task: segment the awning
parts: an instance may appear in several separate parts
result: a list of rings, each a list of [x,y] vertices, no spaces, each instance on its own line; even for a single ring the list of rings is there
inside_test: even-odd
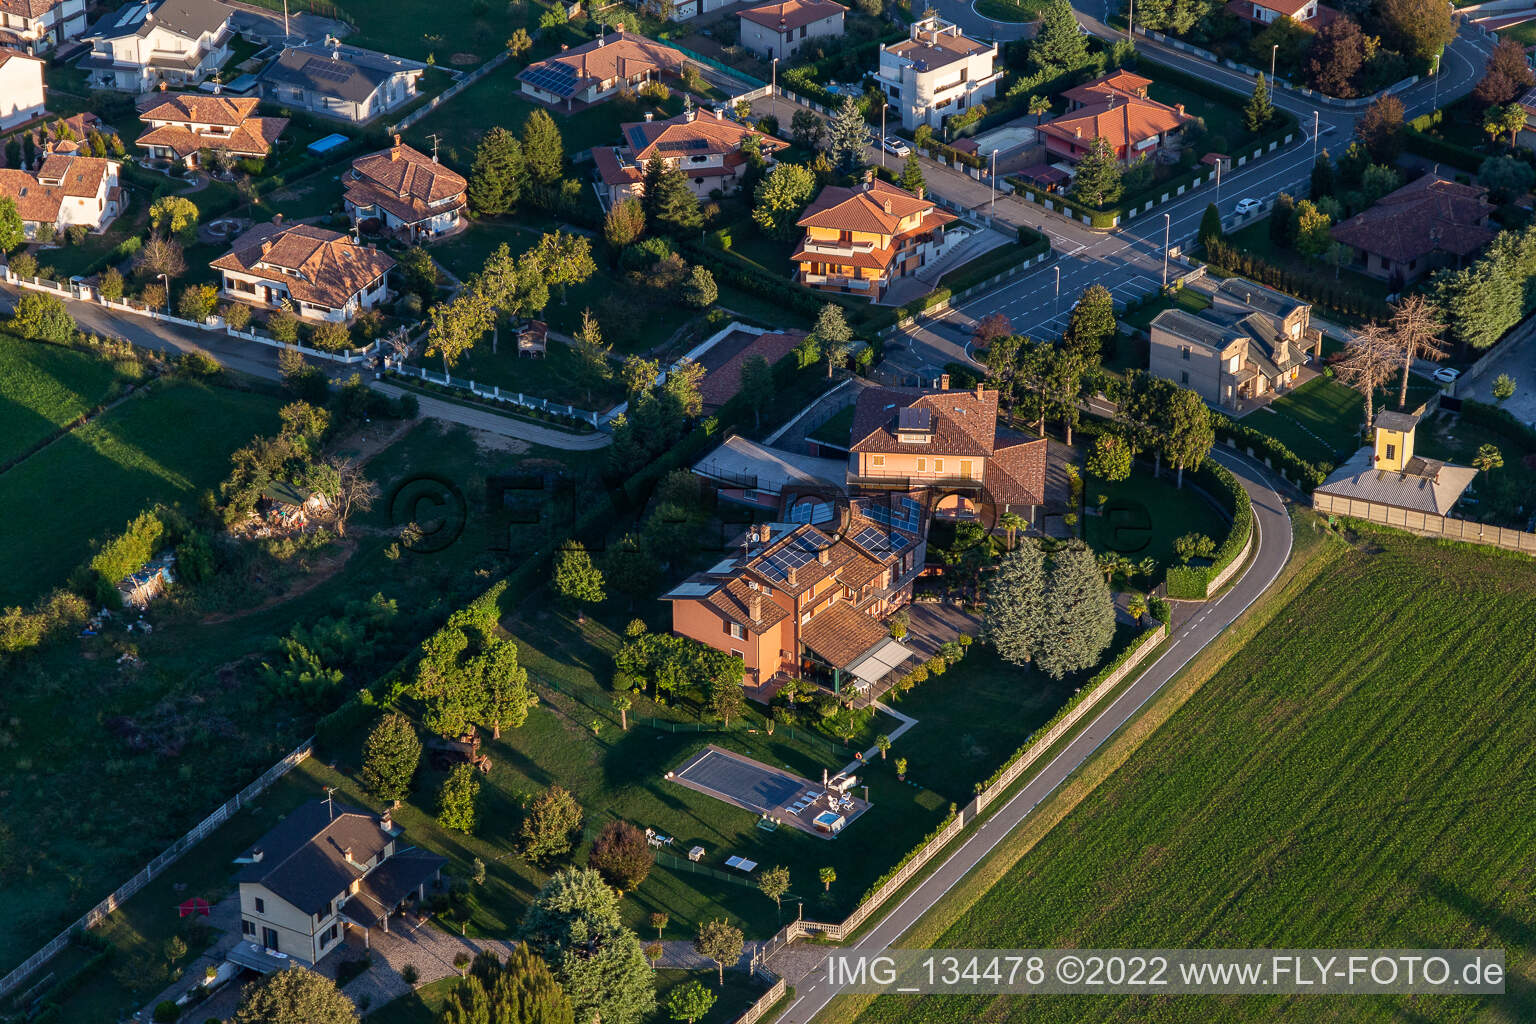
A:
[[[853,662],[848,667],[848,671],[861,680],[873,684],[913,656],[913,652],[898,641],[888,638]]]
[[[264,974],[286,969],[294,964],[293,959],[285,954],[264,948],[257,943],[242,940],[225,955],[228,961],[242,967],[251,969]]]

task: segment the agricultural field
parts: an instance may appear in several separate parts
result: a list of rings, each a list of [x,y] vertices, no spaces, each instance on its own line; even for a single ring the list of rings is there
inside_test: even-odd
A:
[[[962,904],[936,947],[1495,947],[1507,950],[1511,994],[1504,997],[1328,999],[1276,997],[1146,999],[1122,996],[878,999],[859,1016],[861,1023],[1191,1021],[1514,1021],[1536,1014],[1532,977],[1536,940],[1528,874],[1536,824],[1513,793],[1536,768],[1528,739],[1536,725],[1536,625],[1528,613],[1536,566],[1518,556],[1375,531],[1323,540],[1316,572],[1167,722],[972,904]]]
[[[82,352],[0,335],[0,465],[8,464],[64,426],[117,395],[138,376],[137,368],[129,363],[117,366]]]

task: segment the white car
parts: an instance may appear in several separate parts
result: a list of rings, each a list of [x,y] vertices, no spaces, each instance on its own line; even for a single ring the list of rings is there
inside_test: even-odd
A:
[[[911,154],[910,148],[902,139],[892,136],[887,136],[881,142],[881,146],[886,152],[899,157],[905,157]]]
[[[1244,198],[1237,203],[1236,210],[1236,214],[1243,215],[1260,211],[1262,207],[1260,200],[1253,198]]]
[[[1435,380],[1444,383],[1453,383],[1459,378],[1460,372],[1458,369],[1451,367],[1441,367],[1434,372],[1433,376]]]

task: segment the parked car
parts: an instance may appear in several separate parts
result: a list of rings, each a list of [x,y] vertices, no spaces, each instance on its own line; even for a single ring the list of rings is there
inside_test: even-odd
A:
[[[1434,379],[1443,383],[1453,383],[1459,378],[1460,372],[1458,369],[1451,367],[1441,367],[1436,370],[1433,375]]]
[[[911,154],[910,148],[902,139],[892,136],[887,136],[881,142],[882,147],[886,152],[899,157],[905,157]]]
[[[1236,207],[1236,212],[1241,215],[1257,212],[1262,209],[1262,204],[1260,200],[1251,197],[1240,200]]]

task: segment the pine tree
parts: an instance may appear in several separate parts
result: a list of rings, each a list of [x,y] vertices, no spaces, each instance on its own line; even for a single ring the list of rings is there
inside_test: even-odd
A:
[[[576,1021],[599,1019],[605,1024],[640,1024],[655,1008],[655,978],[635,933],[624,927],[619,916],[618,895],[595,870],[570,868],[554,874],[528,908],[519,935],[534,952],[543,955],[571,1003]]]
[[[663,165],[652,183],[652,166],[663,162],[655,158],[646,166],[646,199],[648,219],[675,235],[698,230],[704,222],[698,198],[690,187],[686,176],[680,168]]]
[[[1095,665],[1112,640],[1115,629],[1115,613],[1108,585],[1092,551],[1080,542],[1074,542],[1054,552],[1047,576],[1039,651],[1035,660],[1036,666],[1056,680]]]
[[[466,195],[472,209],[480,215],[498,215],[510,212],[521,197],[527,173],[524,164],[522,146],[515,136],[502,127],[493,127],[483,136],[477,149],[469,177]]]
[[[916,195],[925,188],[925,180],[916,152],[908,154],[898,183],[901,188]]]
[[[1104,286],[1096,284],[1085,289],[1071,312],[1063,337],[1063,343],[1091,368],[1101,364],[1104,343],[1116,333],[1118,326],[1115,315],[1113,294]]]
[[[563,174],[564,148],[560,131],[550,114],[542,108],[536,108],[528,116],[523,125],[522,154],[529,176],[534,183],[540,185],[550,185],[560,180]]]
[[[1261,72],[1258,76],[1251,98],[1244,110],[1244,125],[1250,133],[1258,133],[1270,124],[1275,115],[1265,75]]]
[[[413,726],[405,716],[397,712],[392,712],[380,719],[368,736],[363,749],[362,780],[372,793],[384,800],[401,800],[409,793],[411,782],[419,763],[422,746]]]
[[[1017,665],[1026,664],[1036,656],[1040,645],[1045,612],[1045,570],[1043,554],[1034,542],[1026,540],[1002,558],[988,591],[985,621],[985,637],[1003,659]]]
[[[1198,237],[1201,244],[1207,247],[1207,253],[1210,254],[1210,246],[1213,241],[1218,241],[1224,238],[1224,232],[1219,211],[1215,203],[1211,203],[1207,207],[1202,218],[1198,233]]]
[[[1324,196],[1333,196],[1335,189],[1335,174],[1333,164],[1327,149],[1320,152],[1311,172],[1310,185],[1310,195],[1312,199],[1316,200]]]
[[[1121,169],[1109,141],[1101,136],[1093,139],[1087,152],[1078,163],[1070,190],[1073,198],[1087,205],[1101,209],[1115,202],[1122,195]]]
[[[556,591],[563,597],[579,605],[599,603],[604,600],[604,582],[601,572],[596,568],[584,546],[579,542],[574,542],[563,548],[557,560],[553,578]]]
[[[836,170],[844,175],[855,175],[864,168],[864,151],[868,141],[868,126],[857,104],[851,96],[845,96],[842,105],[828,124],[826,154]]]
[[[1085,66],[1089,61],[1086,36],[1080,30],[1074,11],[1068,0],[1052,0],[1041,14],[1040,28],[1029,50],[1029,59],[1034,66],[1042,71],[1059,73],[1076,70]]]

